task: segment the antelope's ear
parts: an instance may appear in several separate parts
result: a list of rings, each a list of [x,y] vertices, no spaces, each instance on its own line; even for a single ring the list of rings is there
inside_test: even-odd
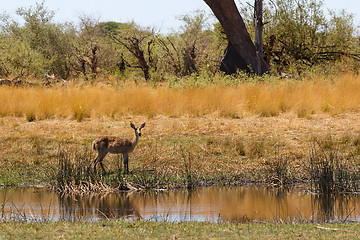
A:
[[[145,127],[145,122],[141,125],[140,129],[141,128]]]
[[[132,123],[130,123],[131,128],[136,129],[134,124]]]

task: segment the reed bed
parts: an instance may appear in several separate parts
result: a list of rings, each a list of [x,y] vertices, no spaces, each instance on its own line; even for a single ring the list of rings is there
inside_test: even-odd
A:
[[[102,86],[91,85],[87,86],[67,86],[47,88],[41,87],[27,87],[23,88],[5,87],[0,87],[0,116],[26,116],[29,122],[36,119],[57,118],[71,118],[80,121],[85,118],[93,118],[141,115],[151,117],[158,115],[171,116],[177,117],[186,115],[195,117],[213,114],[221,117],[240,118],[247,115],[276,116],[284,112],[293,112],[300,117],[307,117],[315,113],[327,112],[331,114],[336,114],[346,112],[358,112],[360,108],[360,78],[356,75],[345,74],[332,81],[321,79],[304,80],[298,81],[288,80],[272,82],[242,83],[231,86],[209,84],[203,87],[172,88],[165,86],[154,87],[149,85],[137,86],[133,85],[124,87]]]

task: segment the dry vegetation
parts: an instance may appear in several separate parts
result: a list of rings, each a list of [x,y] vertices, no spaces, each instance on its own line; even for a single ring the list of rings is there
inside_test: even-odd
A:
[[[318,78],[309,80],[295,81],[289,80],[272,82],[242,83],[232,86],[226,86],[219,84],[214,85],[210,84],[204,87],[195,87],[177,88],[144,86],[131,84],[123,86],[112,87],[108,86],[71,86],[47,88],[40,87],[30,88],[22,88],[0,87],[0,116],[27,116],[28,120],[54,118],[74,118],[78,120],[89,117],[94,118],[108,117],[113,118],[128,116],[142,115],[147,117],[160,116],[158,115],[177,117],[185,115],[195,117],[210,115],[218,117],[239,118],[250,115],[275,116],[285,112],[295,113],[299,117],[308,117],[312,114],[325,112],[333,115],[341,113],[358,112],[360,107],[360,80],[357,75],[345,74],[334,80],[326,80]]]
[[[309,160],[310,149],[316,145],[327,154],[335,152],[353,173],[358,173],[360,146],[360,94],[360,81],[357,75],[343,75],[335,81],[320,80],[242,83],[235,86],[211,85],[204,87],[171,88],[127,85],[115,87],[105,86],[77,86],[21,88],[0,87],[0,112],[2,116],[0,120],[0,147],[2,151],[0,184],[11,185],[25,183],[49,182],[53,178],[59,159],[59,153],[65,154],[80,153],[72,159],[84,156],[86,168],[96,154],[90,150],[91,141],[99,135],[132,136],[133,132],[129,126],[129,121],[140,122],[146,120],[147,126],[136,150],[130,157],[130,174],[126,180],[138,188],[168,187],[172,188],[192,184],[245,184],[251,182],[271,184],[277,186],[301,183],[309,180]],[[110,172],[116,173],[121,166],[121,159],[115,155],[108,155],[104,162]],[[358,186],[346,189],[358,189]]]

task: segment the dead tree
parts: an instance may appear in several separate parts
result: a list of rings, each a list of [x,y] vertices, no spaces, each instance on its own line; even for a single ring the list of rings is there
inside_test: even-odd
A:
[[[263,1],[261,0],[255,0],[254,20],[255,26],[255,46],[256,50],[258,53],[260,58],[263,58],[263,39],[262,35],[263,31],[263,17],[262,19],[263,13]]]
[[[153,34],[147,34],[143,36],[139,37],[135,36],[129,37],[123,37],[116,34],[111,33],[103,29],[104,33],[112,38],[114,42],[115,42],[125,47],[137,60],[138,65],[132,66],[133,67],[140,68],[142,71],[144,75],[145,80],[149,80],[150,78],[150,67],[154,61],[154,60],[151,55],[152,54],[151,52],[152,46],[155,42],[152,40],[148,41],[147,46],[148,54],[149,54],[148,58],[148,62],[145,57],[144,51],[141,46],[141,43],[147,38]]]
[[[175,46],[171,39],[168,36],[166,39],[168,43],[164,42],[166,41],[157,36],[157,41],[164,51],[165,52],[165,56],[169,58],[170,60],[169,62],[173,68],[176,75],[180,77],[182,69],[181,64],[181,55],[178,50]],[[168,44],[170,45],[171,47],[172,48],[168,47]]]

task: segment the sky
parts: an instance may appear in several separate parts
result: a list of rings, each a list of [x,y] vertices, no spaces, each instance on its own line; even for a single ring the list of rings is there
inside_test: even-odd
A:
[[[77,23],[79,20],[79,16],[91,16],[102,21],[107,21],[128,22],[134,20],[134,22],[142,26],[154,27],[164,33],[177,29],[181,24],[177,17],[199,9],[211,13],[210,10],[203,0],[45,0],[45,6],[50,10],[55,11],[55,21],[60,22],[73,22]],[[353,13],[355,16],[355,24],[360,25],[360,0],[324,0],[324,7],[330,9],[339,11],[344,8],[348,13]],[[39,3],[43,0],[0,0],[0,13],[6,12],[14,17],[15,10],[20,7],[24,7],[35,6],[36,1]],[[253,3],[255,0],[241,0],[242,3],[248,2]],[[240,0],[234,0],[237,2]]]

